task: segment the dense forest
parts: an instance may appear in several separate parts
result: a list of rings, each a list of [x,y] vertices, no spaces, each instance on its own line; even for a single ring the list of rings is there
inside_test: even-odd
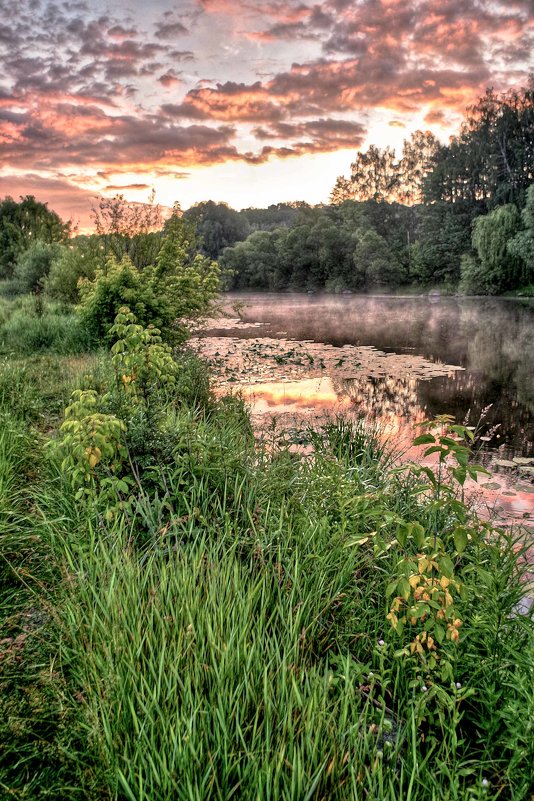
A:
[[[337,177],[328,205],[311,206],[303,202],[279,203],[265,209],[249,208],[238,212],[223,203],[204,201],[183,212],[190,258],[199,250],[205,258],[219,261],[226,289],[243,289],[346,292],[407,287],[435,287],[475,294],[532,293],[534,281],[534,77],[526,87],[497,95],[491,88],[466,114],[459,134],[444,146],[429,132],[416,131],[404,144],[400,159],[390,147],[383,149],[373,146],[357,154],[348,177]],[[154,264],[168,227],[155,203],[128,203],[122,196],[101,200],[93,209],[94,235],[73,237],[70,225],[30,195],[17,202],[8,196],[0,204],[0,291],[5,295],[41,291],[62,301],[78,302],[80,282],[91,281],[111,256],[118,263],[126,258],[135,272]]]
[[[249,209],[239,213],[211,203],[201,204],[187,213],[198,223],[206,251],[232,273],[228,285],[235,289],[306,290],[326,289],[335,292],[407,285],[458,287],[464,292],[496,294],[528,286],[534,279],[534,124],[534,84],[499,95],[490,90],[468,111],[458,136],[444,146],[429,132],[416,131],[405,143],[399,160],[392,149],[372,147],[357,154],[349,177],[338,177],[328,206],[312,208],[302,204],[272,206],[264,212]]]

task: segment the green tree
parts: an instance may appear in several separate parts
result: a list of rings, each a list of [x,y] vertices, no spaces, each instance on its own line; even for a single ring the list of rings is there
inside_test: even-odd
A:
[[[381,149],[372,144],[367,151],[358,151],[355,161],[351,165],[351,174],[349,179],[342,176],[338,177],[330,198],[332,204],[338,204],[350,199],[363,201],[372,199],[378,201],[388,201],[396,198],[400,182],[399,167],[395,157],[395,151],[389,147]]]
[[[424,198],[424,185],[427,177],[433,169],[440,146],[439,140],[429,131],[416,130],[408,141],[404,139],[402,155],[399,165],[399,184],[397,196],[401,202],[409,205],[422,203]]]
[[[438,202],[419,207],[419,221],[414,246],[411,252],[411,261],[410,268],[412,280],[425,284],[439,283],[455,284],[460,277],[462,255],[471,249],[471,212],[467,204]]]
[[[49,273],[54,260],[58,257],[61,251],[61,246],[57,243],[47,243],[40,240],[36,240],[21,254],[15,267],[13,277],[20,293],[40,293],[43,289],[45,281]]]
[[[141,269],[154,263],[162,243],[163,220],[160,206],[154,202],[154,192],[153,190],[147,203],[130,202],[119,194],[110,199],[101,197],[92,208],[92,216],[97,234],[103,246],[104,257],[113,256],[115,260],[120,261],[126,256],[136,268]]]
[[[436,154],[434,168],[425,181],[425,201],[432,202],[443,200],[453,203],[461,201],[470,205],[473,210],[472,217],[504,204],[513,203],[520,207],[524,204],[526,189],[534,180],[534,82],[532,78],[526,87],[500,94],[488,89],[475,105],[469,108],[459,135],[453,139],[449,145],[440,147]]]
[[[509,240],[507,245],[508,251],[511,257],[517,259],[521,262],[521,267],[520,274],[518,278],[518,285],[526,285],[534,282],[534,183],[528,189],[526,195],[526,203],[521,215],[524,229],[518,232],[513,238]]]
[[[508,252],[508,243],[519,230],[520,222],[520,216],[516,206],[509,204],[497,208],[489,214],[477,218],[474,225],[472,237],[473,247],[477,253],[481,269],[478,276],[481,283],[480,287],[467,287],[477,291],[481,291],[491,294],[496,294],[517,286],[521,268],[520,260]],[[464,268],[462,284],[466,287],[468,276]]]
[[[394,287],[400,285],[403,276],[401,267],[384,238],[373,230],[368,230],[363,234],[354,251],[354,263],[356,271],[364,278],[364,286],[369,287]]]
[[[63,302],[75,304],[80,301],[79,286],[79,280],[84,279],[93,280],[97,269],[104,267],[103,247],[98,236],[86,236],[82,235],[73,239],[66,245],[62,245],[57,256],[52,262],[49,274],[45,282],[45,290],[48,295]]]
[[[64,242],[68,237],[70,229],[70,223],[64,223],[56,213],[48,209],[47,204],[37,201],[34,196],[29,195],[24,197],[18,202],[7,196],[0,204],[0,279],[12,278],[19,257],[32,243],[38,240],[48,244],[55,242]]]
[[[184,218],[194,222],[202,243],[202,253],[217,260],[224,248],[233,246],[236,242],[245,240],[251,231],[246,217],[232,209],[226,203],[216,203],[212,201],[207,201],[195,205],[184,213]]]

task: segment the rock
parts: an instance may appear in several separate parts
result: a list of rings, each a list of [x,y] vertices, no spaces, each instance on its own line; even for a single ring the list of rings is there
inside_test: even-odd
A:
[[[513,461],[504,459],[500,459],[493,462],[494,466],[506,468],[516,468],[517,464]]]
[[[534,467],[534,458],[517,457],[513,457],[513,462],[517,464],[518,465],[533,465]]]

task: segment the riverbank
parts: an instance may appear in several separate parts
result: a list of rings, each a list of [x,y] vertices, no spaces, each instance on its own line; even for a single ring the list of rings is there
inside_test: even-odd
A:
[[[531,617],[518,613],[525,591],[514,535],[489,531],[442,480],[432,485],[429,474],[396,470],[373,425],[339,420],[308,428],[315,456],[294,454],[281,437],[259,447],[241,401],[212,395],[203,363],[183,351],[172,386],[130,406],[129,382],[118,381],[107,354],[7,358],[0,368],[2,523],[1,741],[0,788],[13,799],[169,799],[246,798],[415,799],[528,798],[532,782],[532,674],[534,635]],[[129,456],[118,471],[96,462],[82,503],[73,475],[53,445],[73,388],[85,390],[90,382],[101,415],[122,409]],[[105,481],[115,476],[126,485],[116,484],[114,501]]]

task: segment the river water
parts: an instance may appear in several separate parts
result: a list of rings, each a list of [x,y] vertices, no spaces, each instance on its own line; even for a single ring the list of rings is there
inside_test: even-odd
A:
[[[411,297],[248,294],[231,294],[223,298],[231,319],[211,322],[204,334],[204,352],[218,369],[221,382],[239,388],[249,401],[255,417],[349,412],[380,422],[391,437],[402,441],[412,436],[414,424],[441,414],[452,414],[457,422],[479,425],[479,458],[494,474],[486,483],[486,500],[502,510],[502,516],[531,523],[534,510],[534,301],[525,299],[460,298],[435,295]]]

